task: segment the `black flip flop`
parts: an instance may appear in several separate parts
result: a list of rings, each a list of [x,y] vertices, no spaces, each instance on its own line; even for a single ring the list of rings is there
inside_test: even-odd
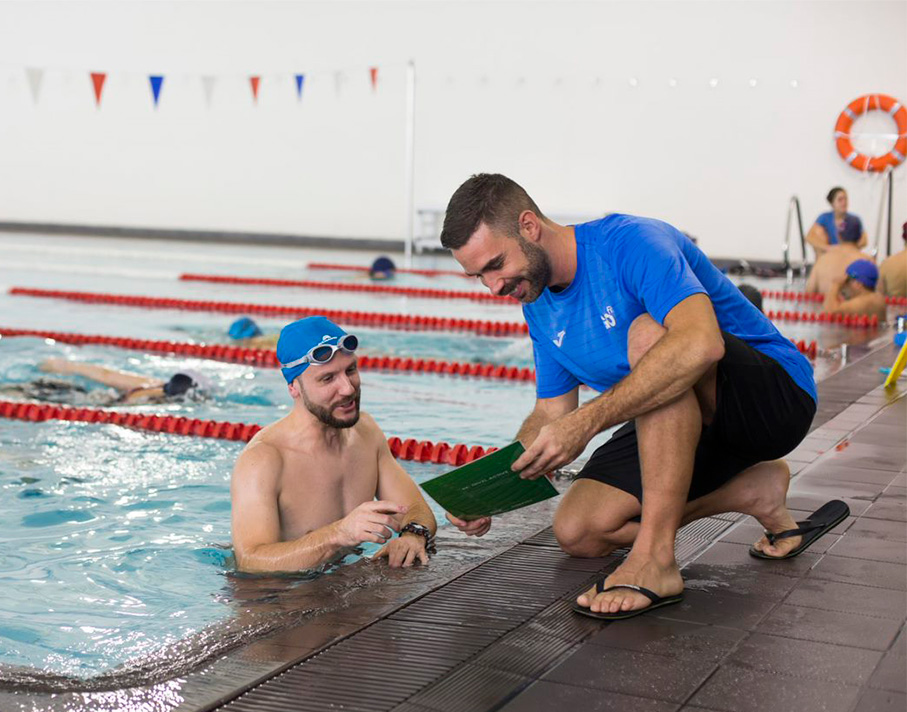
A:
[[[616,585],[604,588],[605,579],[603,578],[596,583],[595,589],[597,594],[619,589],[631,589],[649,598],[652,604],[644,608],[626,611],[619,611],[614,613],[604,612],[593,612],[589,608],[574,604],[573,611],[582,615],[601,620],[610,621],[628,619],[646,613],[651,610],[681,602],[684,594],[679,594],[663,597],[644,587],[629,584],[623,585]]]
[[[777,560],[793,558],[801,553],[822,536],[846,518],[850,513],[849,507],[845,502],[838,500],[832,500],[818,509],[806,520],[797,522],[798,528],[776,533],[767,532],[763,533],[771,545],[779,540],[796,536],[803,536],[800,545],[783,556],[770,556],[752,547],[748,550],[751,556],[762,559]]]

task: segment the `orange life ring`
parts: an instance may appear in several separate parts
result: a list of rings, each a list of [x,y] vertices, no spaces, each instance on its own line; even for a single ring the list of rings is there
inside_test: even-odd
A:
[[[870,94],[855,99],[839,115],[835,128],[835,134],[837,149],[842,158],[850,165],[858,170],[880,172],[889,166],[893,168],[901,164],[907,155],[907,109],[894,98],[881,94]],[[897,128],[897,139],[894,147],[889,153],[876,157],[870,157],[855,150],[850,138],[850,130],[857,117],[870,110],[879,110],[887,112],[895,121]]]

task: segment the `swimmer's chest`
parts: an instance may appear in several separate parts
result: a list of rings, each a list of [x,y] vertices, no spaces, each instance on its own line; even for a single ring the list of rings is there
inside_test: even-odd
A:
[[[297,537],[342,518],[362,502],[370,501],[375,497],[378,482],[377,453],[366,453],[363,448],[352,448],[338,457],[331,457],[300,453],[285,457],[279,499],[281,526],[285,538]]]

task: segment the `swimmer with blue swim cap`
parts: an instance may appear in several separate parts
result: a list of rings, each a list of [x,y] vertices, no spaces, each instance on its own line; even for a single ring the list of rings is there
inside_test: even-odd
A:
[[[381,256],[375,259],[369,270],[369,277],[375,281],[391,280],[395,275],[396,267],[393,261],[388,256]]]
[[[368,542],[386,545],[372,558],[386,558],[392,567],[407,567],[419,562],[427,564],[437,524],[418,487],[389,451],[385,436],[373,419],[360,408],[360,381],[356,354],[358,338],[323,316],[313,316],[290,323],[281,330],[276,353],[294,406],[290,413],[257,433],[237,460],[231,485],[233,546],[239,570],[250,572],[298,571],[317,568],[348,553],[349,548]]]
[[[875,290],[879,275],[878,267],[869,259],[860,259],[852,262],[846,267],[845,276],[835,281],[825,296],[823,307],[827,313],[836,314],[866,316],[876,316],[881,322],[885,321],[887,314],[887,305],[884,296]]]
[[[277,337],[272,334],[264,334],[262,330],[256,322],[251,317],[240,317],[231,324],[228,330],[228,336],[235,341],[239,342],[239,345],[246,348],[273,348],[277,341]]]

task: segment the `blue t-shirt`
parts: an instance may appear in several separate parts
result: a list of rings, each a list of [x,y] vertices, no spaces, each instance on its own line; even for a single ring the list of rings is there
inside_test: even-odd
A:
[[[839,236],[838,232],[837,225],[834,219],[834,214],[832,211],[820,214],[816,220],[816,224],[820,225],[824,229],[828,236],[829,245],[839,244],[839,242],[848,241],[858,243],[863,233],[863,229],[861,221],[859,217],[850,213],[845,213],[844,220],[844,236]]]
[[[568,392],[582,383],[603,393],[630,373],[627,351],[628,328],[636,317],[646,312],[660,324],[675,305],[696,293],[709,295],[721,329],[734,335],[779,363],[790,375],[797,385],[818,400],[811,364],[743,294],[708,259],[683,233],[662,221],[615,213],[599,220],[575,226],[577,248],[577,271],[571,284],[560,293],[545,289],[537,300],[522,307],[533,343],[538,398],[552,398]]]

